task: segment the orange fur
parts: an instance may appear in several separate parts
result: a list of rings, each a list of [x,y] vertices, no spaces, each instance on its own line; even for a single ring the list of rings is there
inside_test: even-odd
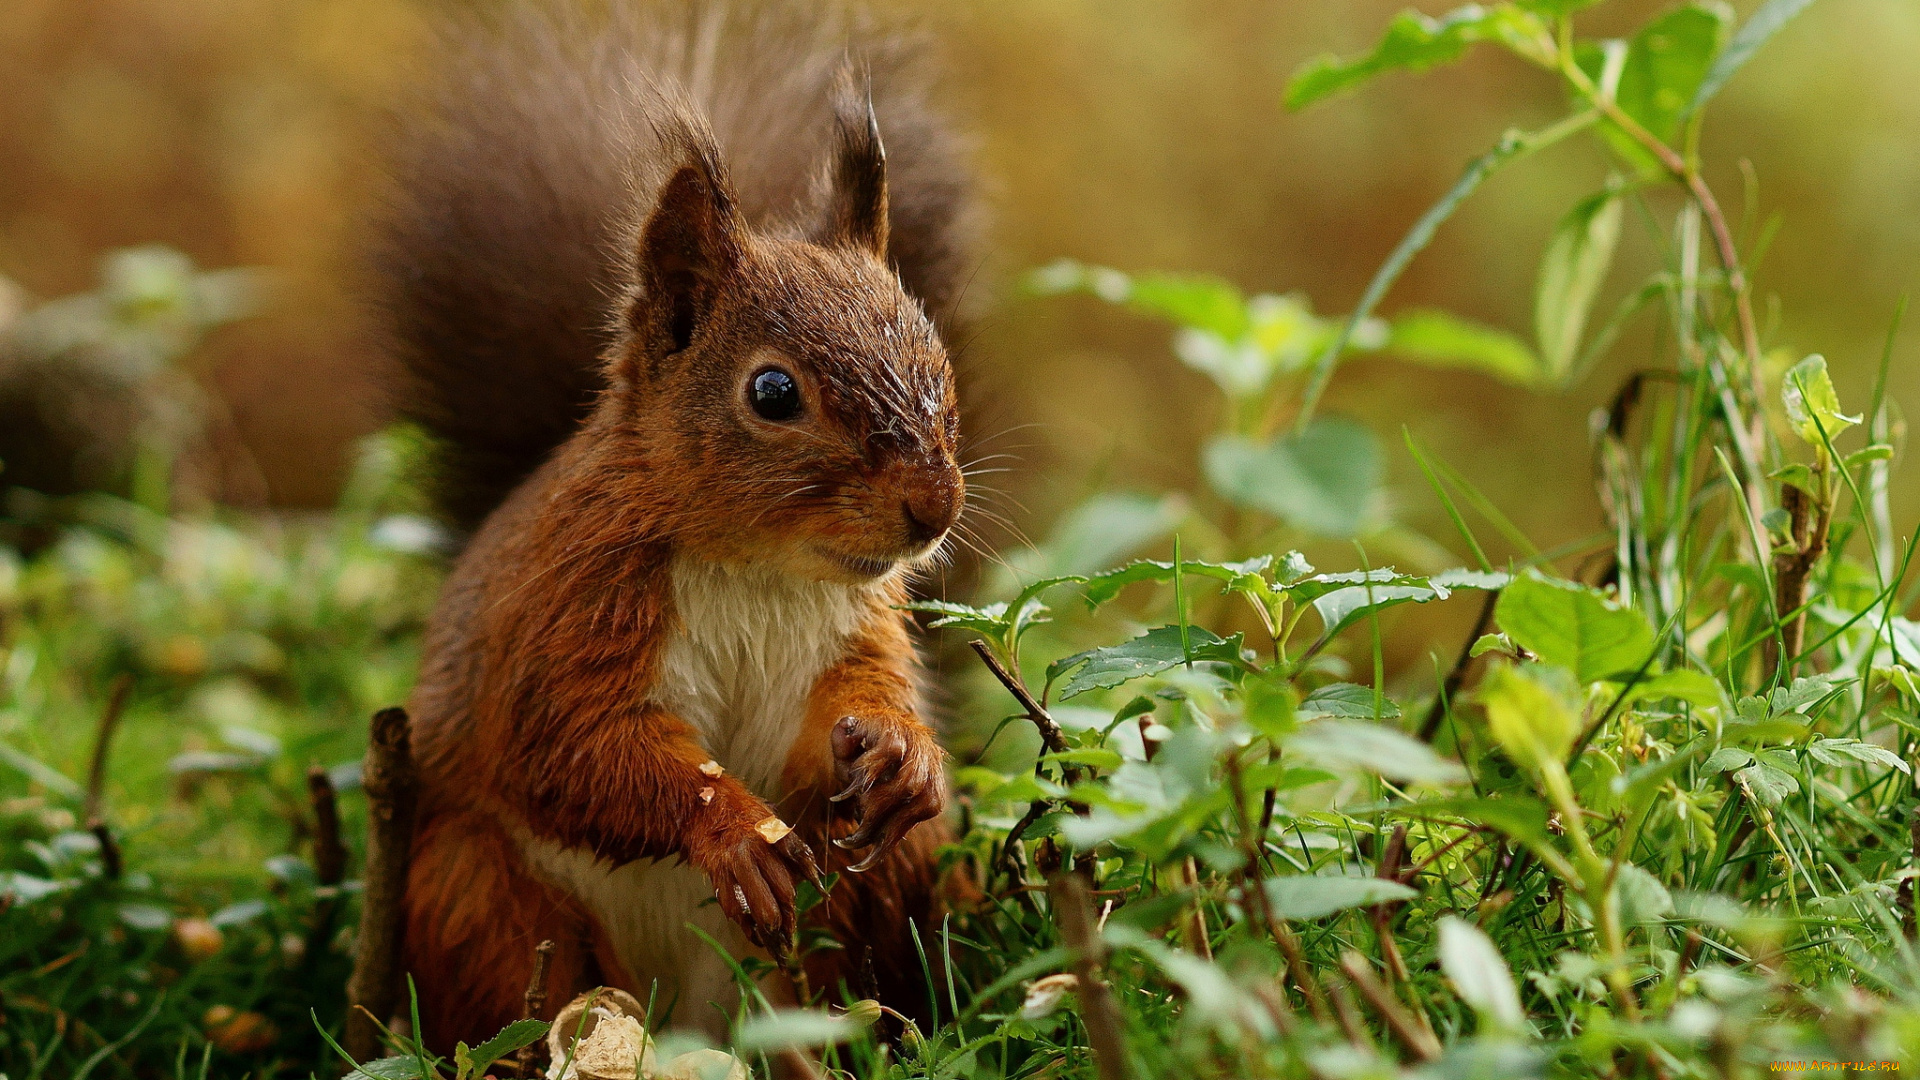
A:
[[[703,874],[723,915],[763,949],[780,949],[794,934],[796,886],[820,865],[846,873],[817,918],[847,949],[809,961],[818,984],[857,978],[870,948],[882,990],[908,1010],[919,981],[911,928],[931,931],[946,788],[941,748],[920,714],[918,665],[900,603],[905,573],[934,554],[965,503],[953,374],[934,323],[902,283],[901,252],[927,252],[924,197],[892,197],[873,116],[843,81],[813,204],[750,216],[705,122],[690,102],[663,93],[642,108],[654,170],[627,209],[625,280],[600,374],[605,386],[582,424],[485,519],[457,563],[429,629],[425,665],[411,706],[423,795],[408,901],[408,965],[420,987],[426,1037],[435,1046],[477,1041],[517,1015],[537,940],[558,942],[548,1012],[596,978],[645,998],[657,977],[663,997],[714,992],[710,960],[683,924],[714,917],[687,898],[681,862]],[[771,418],[754,406],[755,378],[774,369],[792,379],[800,408]],[[453,338],[402,325],[410,349],[431,352]],[[444,381],[462,356],[436,353],[415,375]],[[687,1000],[675,1022],[712,1022],[704,1000]],[[771,842],[762,827],[779,816],[797,827]]]

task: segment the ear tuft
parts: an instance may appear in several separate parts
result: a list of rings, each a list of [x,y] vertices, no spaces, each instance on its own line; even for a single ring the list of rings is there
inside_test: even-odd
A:
[[[656,204],[641,230],[636,259],[636,276],[641,292],[629,317],[638,330],[656,333],[664,353],[687,348],[712,309],[721,285],[739,262],[745,226],[711,132],[690,114],[678,113],[656,125],[668,161],[679,161],[660,190]]]
[[[833,96],[835,138],[828,170],[824,217],[817,238],[821,243],[851,246],[885,261],[889,250],[889,204],[885,151],[868,84],[857,85],[850,63],[840,74]]]

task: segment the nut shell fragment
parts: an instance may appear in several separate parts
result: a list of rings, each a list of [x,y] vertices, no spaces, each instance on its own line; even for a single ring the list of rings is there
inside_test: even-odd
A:
[[[709,760],[698,767],[698,769],[702,774],[710,778],[718,778],[724,774],[724,768],[716,761]]]
[[[758,823],[755,828],[769,844],[776,844],[793,831],[793,827],[775,816],[770,816]]]

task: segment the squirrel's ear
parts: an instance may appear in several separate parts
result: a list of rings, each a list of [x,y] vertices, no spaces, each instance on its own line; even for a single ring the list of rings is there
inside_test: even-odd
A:
[[[889,237],[889,205],[885,151],[869,91],[856,90],[851,67],[843,71],[834,92],[835,138],[827,174],[827,189],[822,223],[816,237],[821,243],[851,245],[886,261]]]
[[[666,351],[684,350],[712,308],[722,283],[738,263],[745,225],[711,137],[689,125],[675,141],[682,143],[683,160],[662,186],[657,203],[641,230],[637,255],[637,277],[641,293],[631,317],[639,330],[652,329],[666,341]]]

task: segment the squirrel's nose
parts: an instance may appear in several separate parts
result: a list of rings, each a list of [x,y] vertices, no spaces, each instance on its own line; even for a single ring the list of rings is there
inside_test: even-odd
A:
[[[910,543],[916,547],[924,546],[941,536],[954,525],[959,516],[964,496],[957,482],[945,477],[919,482],[903,502],[902,511]]]

